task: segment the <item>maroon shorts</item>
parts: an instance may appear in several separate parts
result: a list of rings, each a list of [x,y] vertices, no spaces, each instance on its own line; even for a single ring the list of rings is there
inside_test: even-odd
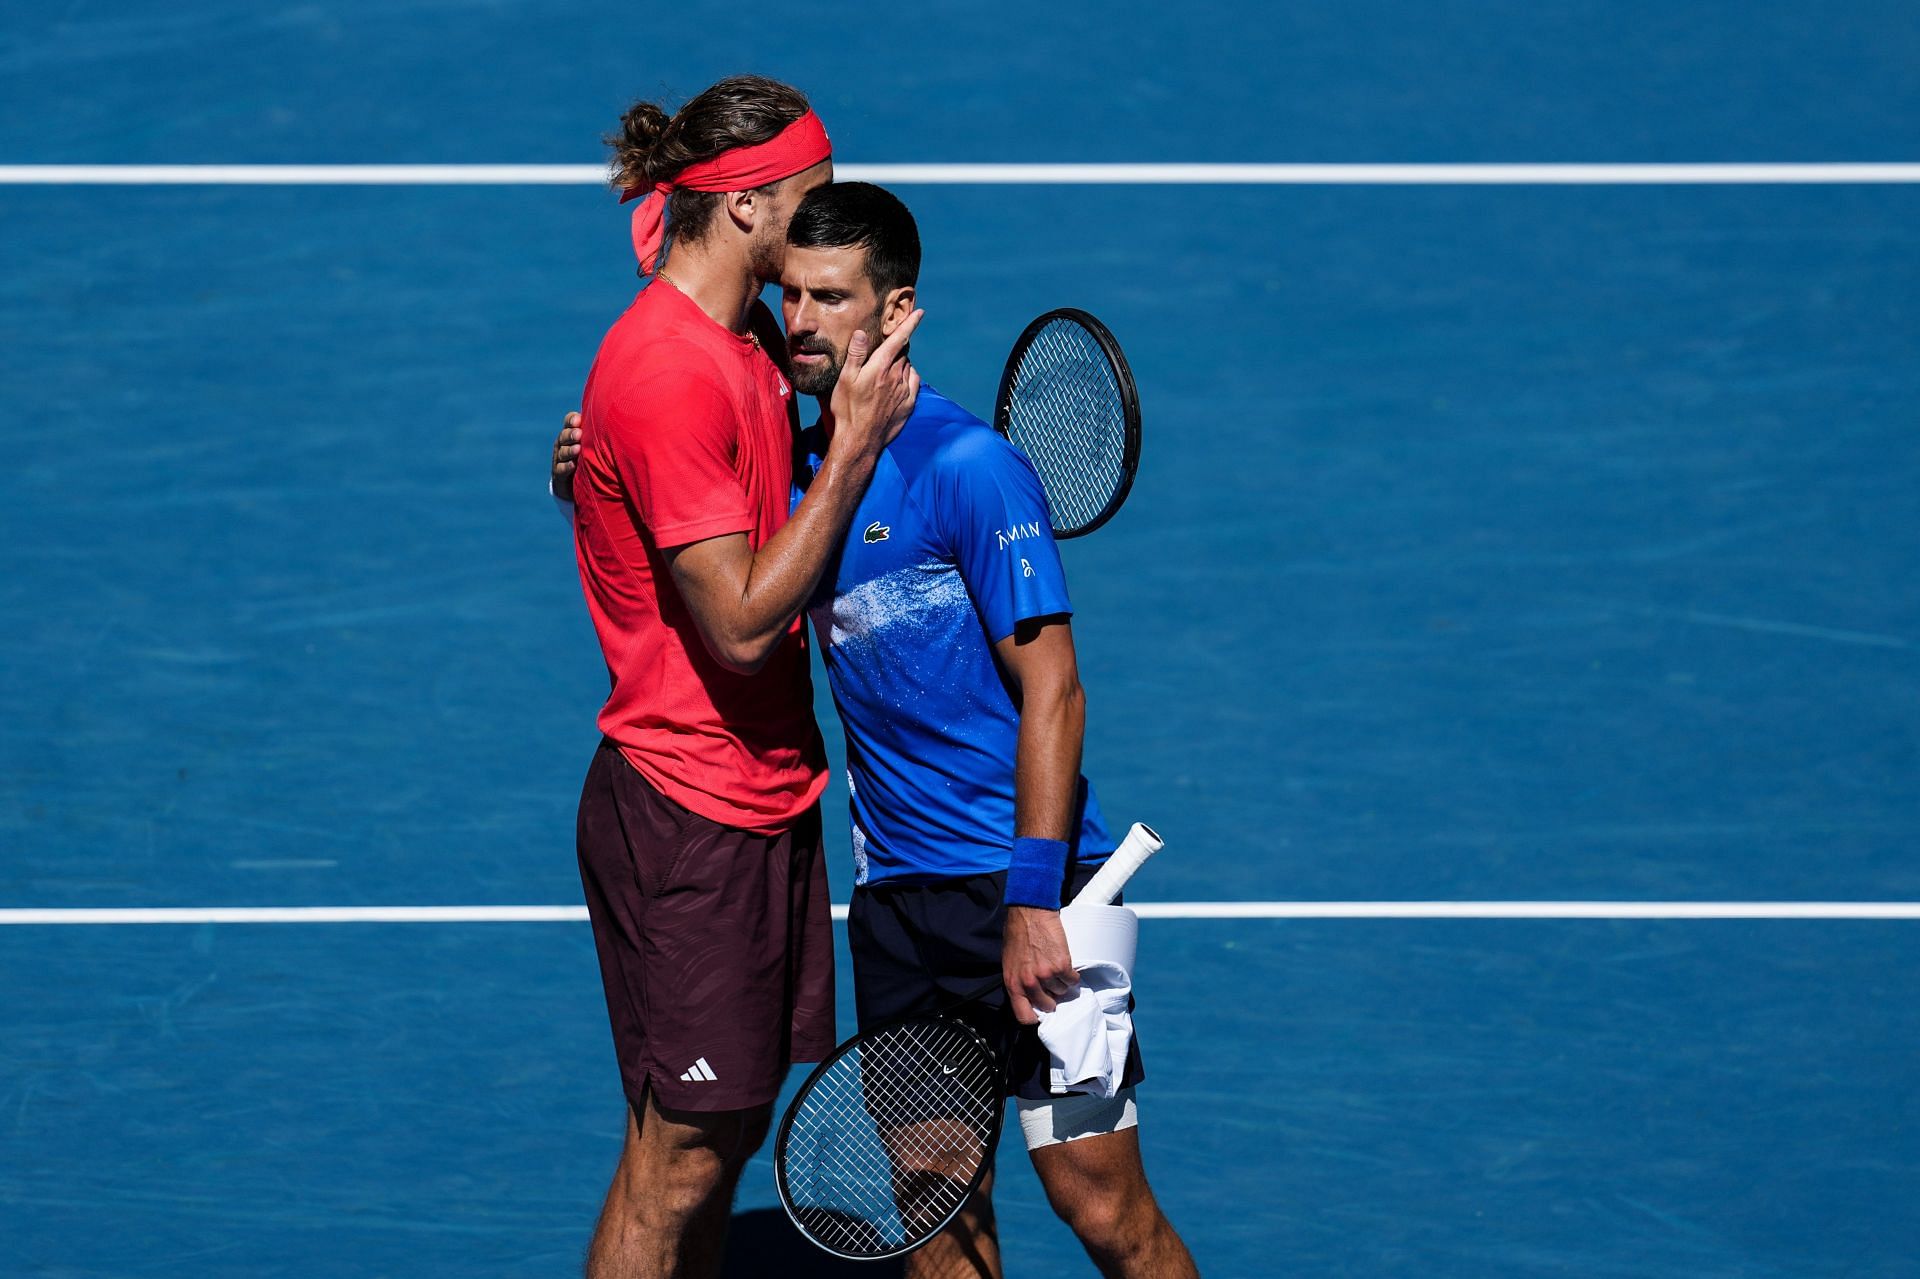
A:
[[[611,744],[603,744],[589,769],[580,802],[577,835],[579,861],[625,1093],[637,1110],[650,1091],[664,1108],[706,1111],[745,1109],[774,1101],[791,1062],[820,1060],[835,1044],[833,949],[829,900],[817,805],[785,832],[761,835],[721,825],[685,809],[650,786]]]

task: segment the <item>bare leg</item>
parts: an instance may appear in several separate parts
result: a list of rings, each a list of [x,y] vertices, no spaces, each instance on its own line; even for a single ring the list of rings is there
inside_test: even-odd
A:
[[[907,1255],[904,1271],[905,1279],[1002,1279],[996,1224],[991,1198],[993,1174],[990,1170],[969,1201],[952,1223],[921,1248]]]
[[[1055,1213],[1072,1228],[1105,1279],[1196,1279],[1198,1274],[1189,1252],[1154,1199],[1142,1166],[1137,1128],[1126,1129],[1039,1148],[1029,1152]]]
[[[624,1148],[589,1248],[586,1266],[587,1279],[709,1279],[718,1272],[733,1195],[743,1165],[766,1137],[772,1106],[743,1111],[705,1112],[661,1109],[649,1095],[644,1116],[637,1122],[630,1108]]]

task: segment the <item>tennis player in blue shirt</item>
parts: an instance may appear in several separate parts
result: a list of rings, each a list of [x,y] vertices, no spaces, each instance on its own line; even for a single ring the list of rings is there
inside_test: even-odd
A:
[[[942,1009],[1000,972],[1004,985],[969,1015],[1010,1062],[1009,1084],[1033,1163],[1052,1204],[1104,1275],[1140,1279],[1196,1275],[1189,1253],[1150,1193],[1138,1145],[1135,1086],[1143,1077],[1137,1044],[1130,1049],[1116,1097],[1049,1091],[1049,1056],[1033,1025],[1078,983],[1058,913],[1116,843],[1080,767],[1086,710],[1070,628],[1070,600],[1042,486],[1026,456],[982,421],[923,382],[913,413],[882,457],[838,555],[808,608],[845,732],[856,878],[848,926],[861,1028]],[[875,345],[913,313],[921,246],[912,215],[894,195],[866,183],[838,183],[810,192],[790,219],[782,304],[794,388],[819,398],[824,419],[798,441],[795,481],[803,489],[832,432],[827,408],[854,333],[864,331]],[[1001,1275],[988,1181],[950,1229],[907,1259],[909,1276]],[[555,492],[568,482],[566,432],[555,451]]]

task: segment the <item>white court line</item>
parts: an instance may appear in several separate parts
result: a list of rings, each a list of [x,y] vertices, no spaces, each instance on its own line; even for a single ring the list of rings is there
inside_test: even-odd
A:
[[[560,922],[586,921],[586,907],[569,905],[472,905],[468,906],[303,906],[126,908],[0,908],[0,926],[45,925],[282,924]]]
[[[1920,184],[1920,163],[1894,162],[1842,163],[1657,163],[1203,164],[1199,163],[847,164],[836,167],[839,178],[902,185],[938,184],[949,185],[1531,185]],[[604,185],[607,173],[599,164],[342,164],[338,165],[0,165],[0,185]]]
[[[1303,901],[1299,902],[1145,902],[1128,904],[1143,918],[1206,919],[1354,919],[1695,920],[1718,919],[1791,920],[1920,920],[1920,902],[1753,902],[1559,901]]]
[[[1920,902],[1427,901],[1242,901],[1238,902],[1136,902],[1129,905],[1145,919],[1339,919],[1698,920],[1717,919],[1782,920],[1920,920]],[[75,925],[577,922],[588,918],[583,905],[502,905],[498,906],[367,906],[0,909],[0,926]],[[834,919],[845,920],[846,906],[834,906]]]

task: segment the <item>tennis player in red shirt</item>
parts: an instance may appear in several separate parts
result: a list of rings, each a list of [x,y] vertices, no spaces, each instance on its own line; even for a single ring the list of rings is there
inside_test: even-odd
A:
[[[879,456],[908,416],[919,387],[905,350],[920,313],[849,367],[830,408],[836,424],[831,457],[791,516],[794,391],[770,354],[784,341],[758,293],[781,272],[787,219],[804,194],[832,178],[828,135],[797,89],[757,77],[731,77],[698,94],[671,117],[650,103],[629,110],[616,145],[616,182],[640,202],[632,223],[641,272],[653,278],[605,336],[585,386],[574,492],[577,565],[613,687],[597,721],[605,739],[587,775],[578,812],[578,855],[629,1112],[627,1140],[587,1256],[588,1276],[708,1276],[717,1270],[733,1190],[743,1163],[761,1143],[788,1064],[822,1058],[835,1044],[832,939],[817,801],[826,781],[799,614],[844,535]]]

